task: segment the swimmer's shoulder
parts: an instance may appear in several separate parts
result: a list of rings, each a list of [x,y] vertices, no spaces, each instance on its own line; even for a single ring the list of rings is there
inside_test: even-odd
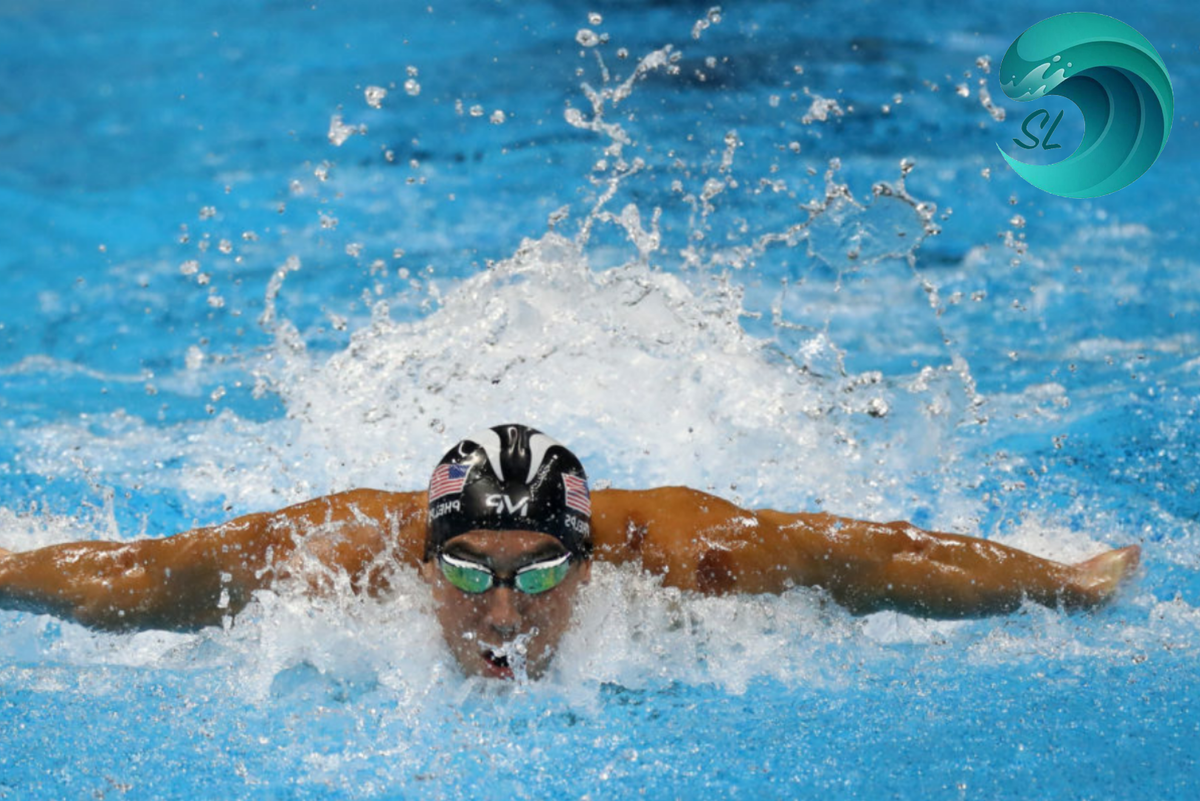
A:
[[[595,490],[591,493],[593,540],[600,557],[620,562],[637,557],[650,539],[662,547],[680,544],[674,541],[690,539],[694,533],[721,523],[742,512],[737,506],[712,494],[682,486],[666,486],[638,490],[616,489]]]

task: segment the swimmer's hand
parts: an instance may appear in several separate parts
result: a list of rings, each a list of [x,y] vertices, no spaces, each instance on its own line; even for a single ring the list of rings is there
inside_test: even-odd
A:
[[[1133,545],[1109,551],[1069,567],[1072,573],[1071,588],[1079,597],[1079,605],[1086,608],[1100,606],[1112,600],[1121,584],[1130,578],[1140,563],[1140,546]]]

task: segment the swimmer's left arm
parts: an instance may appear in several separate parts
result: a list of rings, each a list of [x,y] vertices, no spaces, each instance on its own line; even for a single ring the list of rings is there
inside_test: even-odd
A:
[[[931,617],[961,617],[1004,613],[1015,609],[1026,598],[1051,606],[1061,603],[1068,608],[1089,608],[1108,600],[1138,563],[1138,546],[1106,552],[1078,565],[1061,564],[1019,550],[972,537],[923,530],[903,522],[877,524],[829,515],[744,509],[714,496],[680,486],[643,491],[610,490],[593,493],[593,524],[597,557],[618,562],[639,560],[648,571],[662,575],[665,584],[706,593],[778,593],[794,586],[820,586],[849,611],[861,614],[888,609]]]

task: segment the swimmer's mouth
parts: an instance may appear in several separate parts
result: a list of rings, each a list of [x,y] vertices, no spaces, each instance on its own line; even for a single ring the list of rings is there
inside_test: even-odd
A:
[[[509,663],[509,659],[507,655],[489,649],[484,652],[483,656],[487,672],[495,678],[512,679],[514,675],[513,671]]]

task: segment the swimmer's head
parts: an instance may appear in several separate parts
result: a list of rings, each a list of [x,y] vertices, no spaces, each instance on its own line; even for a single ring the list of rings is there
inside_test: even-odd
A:
[[[424,559],[431,560],[446,541],[471,531],[525,531],[543,533],[557,539],[574,558],[590,558],[592,543],[590,524],[590,499],[585,471],[577,457],[563,445],[537,430],[518,424],[507,424],[487,429],[458,443],[444,456],[431,476],[428,497],[428,520]]]
[[[425,560],[420,571],[431,587],[436,611],[447,645],[465,673],[498,678],[537,678],[545,673],[564,633],[569,629],[576,596],[591,574],[590,499],[584,472],[578,459],[562,445],[536,430],[514,424],[495,427],[461,441],[441,460],[430,481]]]

